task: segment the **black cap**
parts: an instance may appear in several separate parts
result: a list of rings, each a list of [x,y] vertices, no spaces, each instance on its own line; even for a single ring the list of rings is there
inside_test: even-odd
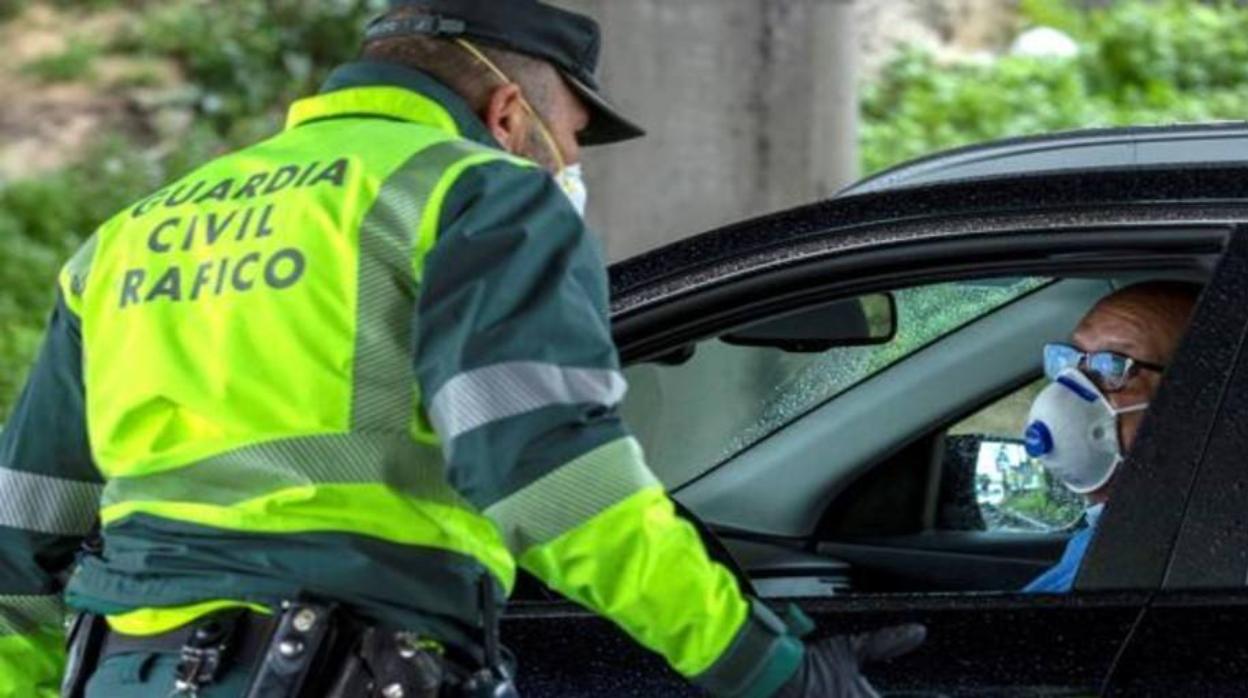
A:
[[[601,45],[599,25],[590,17],[551,6],[537,0],[390,0],[391,9],[407,6],[421,8],[427,13],[403,19],[380,18],[368,26],[366,41],[415,35],[424,35],[450,39],[463,38],[510,50],[548,61],[558,70],[583,101],[590,114],[589,125],[577,135],[582,145],[595,145],[617,142],[643,136],[645,131],[624,117],[603,95],[596,75]]]

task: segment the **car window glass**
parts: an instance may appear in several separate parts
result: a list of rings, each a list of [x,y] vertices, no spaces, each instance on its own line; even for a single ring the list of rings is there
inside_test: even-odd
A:
[[[945,530],[979,530],[1012,532],[1046,532],[1066,529],[1078,521],[1084,509],[1082,499],[1067,489],[1026,453],[1021,437],[1032,401],[1047,384],[1046,380],[1038,380],[993,402],[950,428],[945,438],[940,501],[936,527]]]
[[[974,282],[947,282],[894,291],[897,309],[897,332],[891,341],[879,345],[841,347],[818,353],[792,353],[772,348],[733,346],[715,339],[699,343],[692,357],[679,365],[639,364],[626,370],[631,389],[621,411],[646,448],[651,467],[670,488],[679,486],[741,452],[848,389],[947,334],[1044,285],[1048,279],[1027,277]]]

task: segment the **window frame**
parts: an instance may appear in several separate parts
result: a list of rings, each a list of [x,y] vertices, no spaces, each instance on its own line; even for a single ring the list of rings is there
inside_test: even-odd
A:
[[[715,335],[731,327],[835,298],[945,280],[1010,276],[1111,276],[1141,271],[1170,271],[1187,268],[1210,269],[1209,259],[1220,256],[1233,226],[1222,223],[1143,225],[1131,222],[1070,230],[1064,226],[1076,224],[1078,217],[1064,219],[1061,227],[1033,217],[1024,217],[1025,225],[1013,225],[1017,217],[1008,215],[991,220],[995,232],[973,240],[963,237],[926,239],[862,250],[843,250],[816,260],[804,260],[789,267],[769,267],[694,294],[673,293],[659,303],[653,289],[639,288],[637,292],[652,300],[645,304],[617,300],[616,306],[629,309],[616,315],[616,336],[626,363],[664,355],[684,343]],[[775,535],[710,525],[721,536],[761,540],[776,539]],[[798,537],[782,536],[784,544],[815,550],[818,527]]]

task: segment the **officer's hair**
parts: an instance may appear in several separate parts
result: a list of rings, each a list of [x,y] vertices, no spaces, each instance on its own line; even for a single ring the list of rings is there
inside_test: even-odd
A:
[[[484,107],[492,91],[500,85],[499,79],[478,59],[454,41],[424,36],[413,36],[369,41],[364,44],[361,57],[367,60],[393,63],[423,71],[443,82],[465,99],[474,111]],[[526,98],[535,109],[544,114],[548,113],[552,94],[552,81],[559,79],[555,69],[545,61],[515,52],[473,42],[476,47],[513,81],[520,85]],[[387,13],[387,18],[403,18],[428,13],[423,7],[404,6]]]

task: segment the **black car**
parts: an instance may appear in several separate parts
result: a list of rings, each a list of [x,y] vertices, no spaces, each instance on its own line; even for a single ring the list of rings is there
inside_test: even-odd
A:
[[[713,231],[615,265],[612,274],[616,334],[632,388],[623,410],[658,473],[719,559],[773,606],[796,603],[819,623],[818,636],[917,620],[930,628],[927,645],[910,656],[867,669],[885,695],[927,696],[1248,695],[1248,368],[1248,125],[1228,124],[1084,132],[1002,142],[923,159],[864,181],[830,200]],[[1065,337],[1095,300],[1126,284],[1153,279],[1188,280],[1206,285],[1196,315],[1123,469],[1071,595],[1022,594],[1017,590],[1055,561],[1079,523],[1081,506],[1021,453],[1021,421],[1041,379],[1040,347]],[[673,696],[698,694],[618,630],[528,581],[504,621],[504,638],[521,662],[521,688],[525,696]]]

